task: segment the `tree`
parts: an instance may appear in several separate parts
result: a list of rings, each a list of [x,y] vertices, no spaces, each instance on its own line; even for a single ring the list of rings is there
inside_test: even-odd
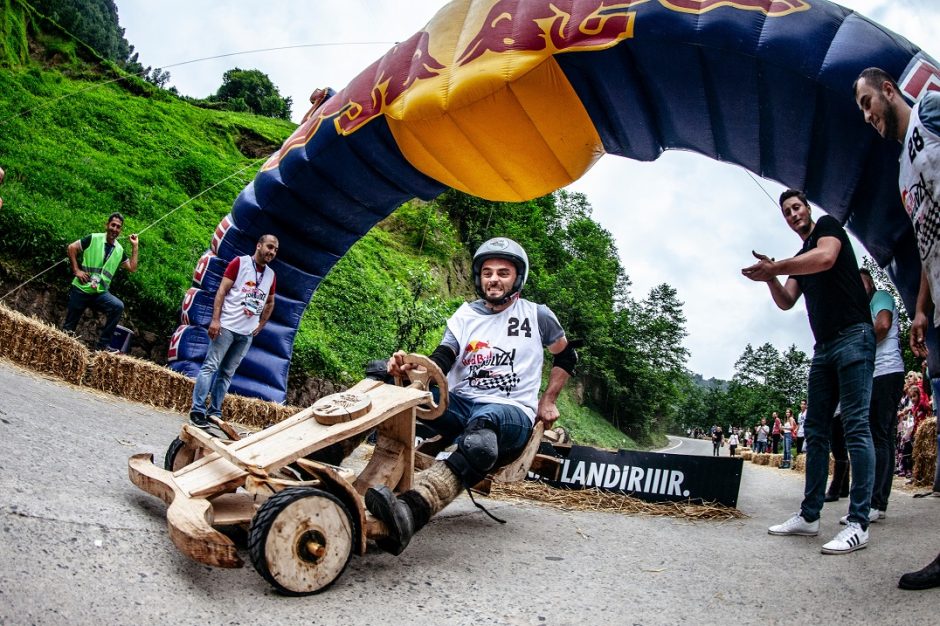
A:
[[[116,62],[124,62],[130,56],[130,47],[124,36],[124,29],[119,26],[118,17],[118,10],[113,0],[30,0],[30,4],[41,13],[49,17],[78,39],[95,50],[103,57]]]
[[[225,72],[222,84],[216,94],[210,97],[210,101],[225,102],[230,110],[250,112],[254,114],[273,118],[290,119],[292,103],[291,97],[282,97],[277,89],[268,76],[259,70],[244,70],[237,68]]]

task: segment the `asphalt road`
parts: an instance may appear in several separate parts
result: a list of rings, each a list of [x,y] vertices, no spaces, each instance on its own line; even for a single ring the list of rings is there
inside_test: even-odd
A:
[[[487,503],[508,524],[494,524],[462,496],[429,524],[400,558],[375,551],[354,559],[337,583],[322,594],[300,598],[279,597],[253,569],[221,570],[199,565],[182,556],[168,539],[162,502],[136,489],[127,479],[127,458],[144,450],[160,456],[178,431],[182,416],[52,381],[0,361],[0,442],[0,491],[3,495],[0,546],[0,624],[357,624],[539,624],[886,623],[932,623],[940,602],[940,590],[908,593],[895,588],[898,575],[930,562],[940,548],[936,530],[940,499],[915,499],[896,491],[885,522],[873,526],[870,548],[845,556],[822,556],[820,546],[838,531],[845,504],[824,510],[820,537],[772,537],[765,530],[799,508],[803,475],[745,463],[739,504],[749,518],[727,522],[705,522],[593,512],[565,512],[540,504]],[[710,442],[676,439],[675,453],[711,454]]]

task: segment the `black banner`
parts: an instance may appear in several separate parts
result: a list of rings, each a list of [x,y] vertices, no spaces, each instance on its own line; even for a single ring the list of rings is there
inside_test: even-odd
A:
[[[581,489],[595,487],[601,490],[626,494],[651,502],[672,501],[716,502],[736,508],[743,463],[741,458],[698,456],[622,450],[615,452],[584,446],[572,446],[569,451],[559,447],[557,451],[563,458],[559,481],[549,480],[530,474],[529,479],[540,480],[556,488]]]

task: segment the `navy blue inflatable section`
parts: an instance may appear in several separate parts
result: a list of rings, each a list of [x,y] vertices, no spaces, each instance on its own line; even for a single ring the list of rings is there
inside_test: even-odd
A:
[[[446,188],[417,171],[402,157],[384,119],[378,119],[353,135],[342,137],[331,127],[325,127],[302,149],[291,150],[276,169],[262,172],[239,195],[230,214],[217,227],[210,251],[201,257],[182,307],[181,324],[171,341],[168,359],[173,370],[195,377],[208,349],[207,328],[211,319],[214,296],[228,262],[237,256],[254,253],[258,237],[269,232],[279,237],[279,253],[271,266],[277,277],[276,301],[271,320],[256,338],[234,377],[229,392],[280,402],[285,401],[292,345],[305,308],[323,277],[356,241],[406,200],[416,197],[431,200]]]
[[[851,84],[862,69],[876,65],[893,74],[913,100],[924,90],[923,72],[940,77],[936,63],[911,43],[854,12],[823,0],[637,0],[610,7],[629,5],[636,17],[631,36],[606,49],[555,54],[555,59],[590,116],[606,152],[648,162],[669,149],[691,150],[717,160],[735,163],[763,177],[806,191],[811,201],[847,225],[881,266],[886,267],[912,311],[921,269],[911,224],[901,205],[897,185],[899,144],[879,138],[865,123],[855,103]],[[348,100],[342,91],[317,109],[331,111],[321,124],[303,126],[240,195],[216,231],[210,252],[200,260],[169,355],[174,369],[194,376],[205,353],[212,300],[225,264],[234,256],[253,253],[258,236],[273,232],[281,242],[274,268],[277,273],[277,298],[273,321],[259,336],[236,375],[231,391],[283,402],[292,345],[303,311],[323,277],[356,241],[403,202],[414,197],[431,200],[446,187],[416,169],[404,158],[381,111],[343,135],[336,125],[357,116],[370,99]],[[390,89],[410,85],[436,72],[426,46],[438,33],[407,40],[420,48],[392,51],[350,83],[351,93],[365,85],[373,106]],[[545,2],[500,0],[508,16],[537,13]],[[458,0],[475,8],[454,14],[487,13],[491,5]],[[514,33],[498,42],[523,41]],[[393,75],[403,67],[413,74]],[[701,192],[721,194],[720,188]]]

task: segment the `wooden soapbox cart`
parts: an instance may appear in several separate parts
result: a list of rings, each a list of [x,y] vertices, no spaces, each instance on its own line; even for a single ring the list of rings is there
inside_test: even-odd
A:
[[[427,467],[434,458],[415,450],[415,419],[434,420],[446,410],[447,384],[441,370],[424,355],[408,355],[404,361],[420,367],[410,372],[411,384],[406,387],[365,379],[347,391],[323,398],[312,406],[271,427],[241,438],[226,423],[221,424],[231,440],[219,439],[191,425],[184,424],[179,438],[169,447],[164,468],[154,466],[152,454],[138,454],[129,458],[129,479],[140,488],[166,502],[169,537],[182,553],[198,562],[217,567],[241,567],[243,563],[230,536],[232,529],[247,529],[247,547],[253,566],[277,591],[289,595],[305,595],[322,590],[335,581],[344,570],[353,552],[365,554],[368,539],[380,539],[388,534],[384,524],[365,511],[363,497],[368,487],[383,484],[399,493],[411,488],[415,470]],[[312,459],[346,444],[351,449],[373,428],[378,432],[374,452],[361,472]],[[537,454],[543,429],[539,421],[522,455],[489,478],[502,482],[522,480]],[[436,403],[428,389],[433,381],[440,387],[440,401]],[[551,459],[543,460],[551,468]]]

